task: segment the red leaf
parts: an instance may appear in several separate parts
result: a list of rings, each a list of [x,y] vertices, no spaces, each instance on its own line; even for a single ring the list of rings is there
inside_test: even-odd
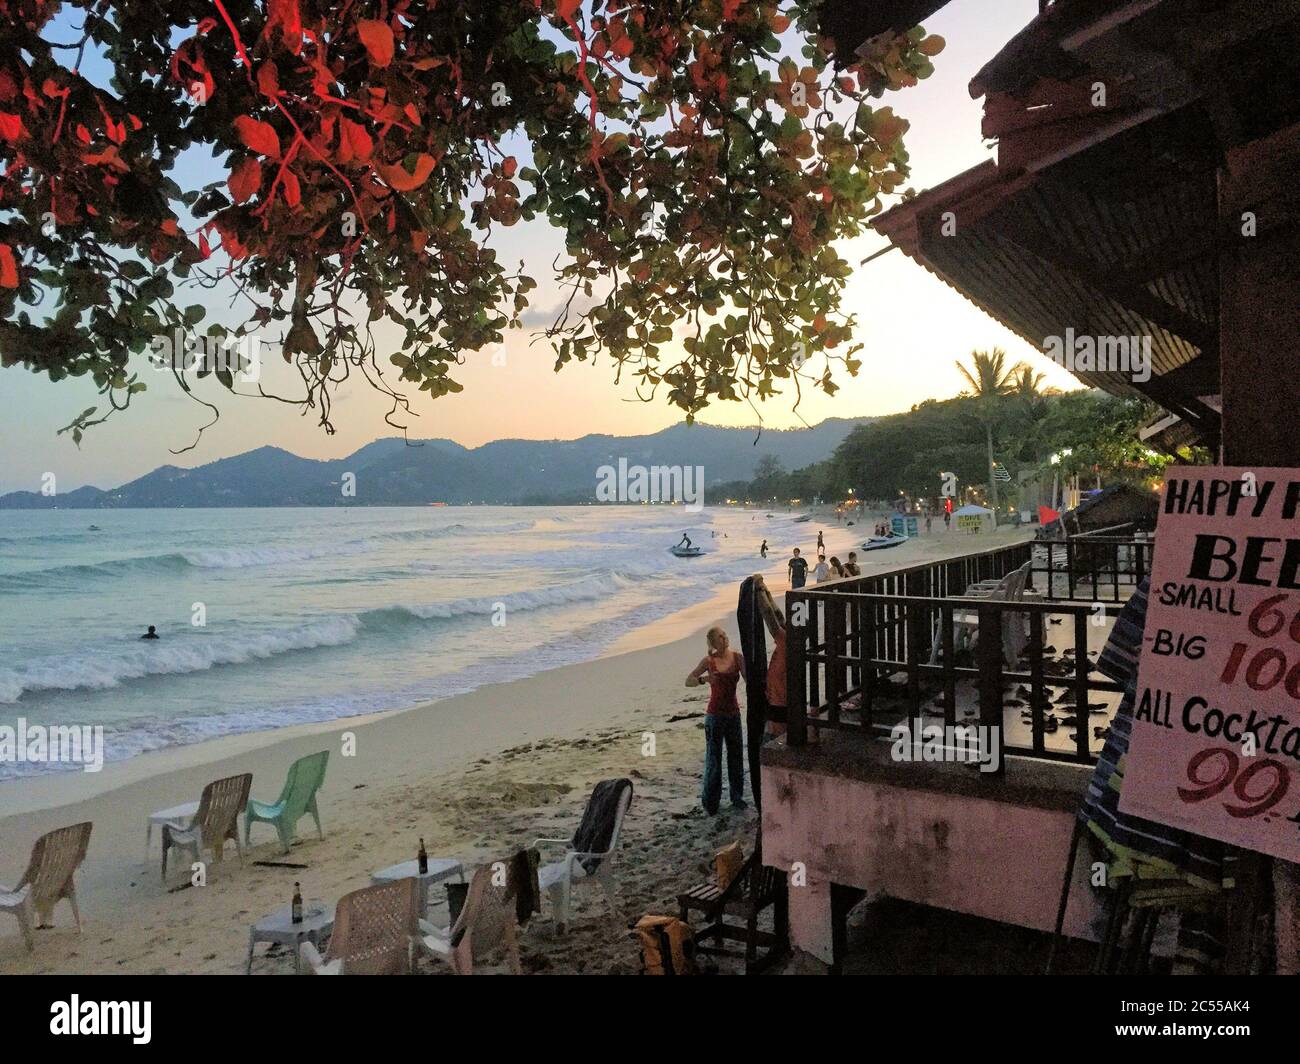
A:
[[[507,179],[511,179],[515,175],[517,168],[517,160],[513,157],[506,157],[502,163],[502,174]]]
[[[248,116],[242,115],[236,118],[234,122],[237,134],[244,145],[254,152],[274,158],[278,158],[280,154],[280,142],[274,128],[267,123],[259,121]]]
[[[177,221],[173,217],[163,221],[160,227],[163,232],[173,236],[178,235],[179,230]]]
[[[228,179],[228,185],[235,203],[244,203],[261,189],[262,171],[261,165],[257,159],[252,157],[246,157],[235,168]]]
[[[203,258],[206,259],[210,257],[211,253],[211,248],[205,232],[200,231],[198,238],[199,248]]]
[[[401,164],[387,165],[382,163],[376,164],[376,168],[387,184],[394,189],[400,191],[411,191],[421,186],[432,173],[436,165],[436,160],[427,154],[421,152],[417,157],[413,172],[408,172]]]
[[[371,157],[373,150],[373,142],[365,127],[346,118],[340,117],[340,161],[347,162],[352,160],[365,161]]]
[[[299,180],[293,172],[286,169],[280,177],[286,203],[291,207],[295,207],[300,203],[301,197]]]
[[[0,112],[0,137],[11,142],[17,141],[24,132],[23,122],[19,115]]]
[[[374,65],[382,68],[390,65],[394,52],[394,40],[392,31],[386,23],[375,20],[360,20],[357,25],[359,35]]]
[[[557,15],[562,19],[566,20],[571,20],[581,6],[581,0],[557,0],[556,7]]]
[[[269,36],[274,27],[279,27],[283,41],[294,55],[301,53],[303,31],[298,0],[268,0],[267,7],[268,17],[263,36]]]
[[[11,247],[7,244],[0,244],[0,288],[12,289],[18,286],[19,280],[14,256]]]
[[[269,98],[274,99],[280,94],[278,75],[278,70],[274,62],[268,59],[259,66],[257,74],[257,82],[260,92]]]
[[[613,42],[613,49],[616,54],[622,58],[626,58],[631,55],[634,49],[634,44],[631,38],[625,36],[619,38]]]

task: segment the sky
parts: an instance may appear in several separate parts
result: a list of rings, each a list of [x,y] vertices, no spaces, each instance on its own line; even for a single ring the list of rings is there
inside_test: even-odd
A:
[[[53,383],[22,368],[0,369],[0,492],[40,489],[42,475],[54,472],[60,494],[86,484],[112,488],[164,464],[194,466],[270,444],[312,458],[341,458],[376,438],[395,434],[383,419],[389,405],[357,378],[344,386],[333,406],[334,435],[326,435],[311,412],[264,399],[235,397],[213,384],[222,416],[193,449],[181,454],[210,415],[206,409],[183,397],[171,378],[142,365],[151,388],[134,398],[130,409],[89,432],[79,448],[56,431],[99,398],[89,381]],[[834,417],[859,417],[900,412],[927,398],[948,398],[963,389],[955,361],[998,345],[1043,373],[1046,385],[1073,389],[1079,382],[897,250],[856,269],[845,291],[844,307],[857,317],[855,341],[863,343],[859,376],[836,375],[841,388],[833,398],[807,388],[796,413],[791,393],[752,407],[747,402],[715,404],[698,418],[709,424],[790,428]],[[550,346],[527,331],[513,331],[498,351],[474,353],[456,375],[465,391],[431,401],[412,390],[411,438],[446,437],[471,447],[499,438],[568,439],[591,433],[633,435],[658,431],[683,419],[662,397],[647,405],[615,380],[609,360],[567,366],[557,375]],[[911,186],[920,191],[995,156],[995,148],[980,138],[981,101],[971,99],[967,86],[974,73],[1037,13],[1037,0],[955,0],[924,25],[948,40],[932,78],[883,100],[912,123],[906,138],[912,166]],[[563,242],[542,219],[501,231],[494,243],[509,257],[523,257],[539,282],[531,310],[546,310],[559,302],[547,268]],[[885,246],[883,237],[870,233],[838,247],[851,264]]]

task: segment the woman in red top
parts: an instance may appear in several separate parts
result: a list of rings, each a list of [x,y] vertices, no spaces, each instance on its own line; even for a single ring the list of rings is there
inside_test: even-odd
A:
[[[706,677],[711,690],[705,721],[706,753],[701,804],[710,816],[718,812],[721,795],[723,746],[727,756],[727,775],[732,808],[743,809],[746,805],[743,797],[744,777],[741,717],[736,692],[743,668],[742,654],[730,648],[727,635],[721,628],[715,627],[707,632],[708,653],[686,678],[686,687],[699,686]]]

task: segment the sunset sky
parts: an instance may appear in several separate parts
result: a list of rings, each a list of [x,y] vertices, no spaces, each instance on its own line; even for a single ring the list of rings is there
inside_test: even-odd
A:
[[[188,446],[209,412],[181,395],[169,376],[154,373],[141,358],[142,374],[151,384],[126,413],[90,431],[79,450],[56,430],[98,398],[89,382],[54,384],[23,369],[0,369],[0,491],[39,490],[42,473],[55,472],[60,493],[88,483],[107,489],[169,462],[190,467],[271,443],[310,458],[338,458],[391,431],[382,419],[388,405],[357,379],[344,387],[333,410],[336,435],[326,436],[310,411],[259,399],[233,397],[216,385],[209,393],[222,408],[221,422],[204,434],[199,447],[177,457],[168,451]],[[711,406],[700,420],[721,425],[753,425],[792,427],[828,418],[896,413],[925,398],[954,396],[963,385],[953,363],[977,349],[1003,346],[1013,359],[1028,359],[1056,387],[1078,387],[1075,380],[896,250],[857,270],[848,287],[844,306],[856,315],[863,367],[855,380],[840,372],[841,389],[833,399],[809,391],[795,415],[791,393],[754,408],[743,402]],[[682,419],[665,401],[639,403],[628,387],[615,386],[610,363],[570,365],[556,375],[549,345],[525,332],[514,332],[504,347],[505,365],[494,365],[490,353],[473,354],[456,375],[466,388],[462,394],[431,401],[412,400],[419,417],[411,422],[412,438],[447,437],[470,447],[498,438],[574,438],[588,433],[633,434],[656,431]],[[949,42],[932,78],[885,100],[912,123],[906,139],[912,162],[912,187],[923,190],[992,156],[980,135],[981,102],[970,99],[967,87],[972,74],[1037,13],[1037,0],[957,0],[925,26]],[[543,220],[497,232],[493,242],[506,258],[523,257],[540,286],[533,294],[533,312],[548,310],[559,301],[548,267],[563,245]],[[840,248],[853,264],[885,244],[880,237],[870,234]]]

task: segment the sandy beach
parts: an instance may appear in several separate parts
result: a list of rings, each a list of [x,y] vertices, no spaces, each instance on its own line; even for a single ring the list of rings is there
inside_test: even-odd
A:
[[[618,861],[621,912],[611,916],[598,892],[576,894],[577,918],[568,936],[556,936],[546,911],[530,925],[520,942],[526,971],[635,973],[639,958],[626,926],[645,912],[672,912],[675,893],[709,876],[714,852],[735,838],[752,845],[756,814],[752,808],[708,818],[699,806],[705,690],[684,688],[683,677],[704,651],[703,630],[718,622],[734,634],[735,587],[725,587],[708,601],[636,631],[596,660],[562,667],[400,712],[244,735],[142,755],[94,774],[65,773],[0,785],[0,883],[18,880],[34,839],[55,827],[91,819],[95,832],[77,883],[85,932],[78,936],[66,905],[57,909],[54,929],[38,931],[36,952],[27,954],[13,921],[0,921],[0,973],[241,973],[244,969],[250,924],[288,901],[298,880],[306,897],[330,900],[368,883],[371,871],[413,857],[421,836],[431,856],[458,858],[466,867],[506,855],[537,837],[571,835],[591,788],[600,779],[628,775],[636,788]],[[319,750],[331,751],[328,773],[320,800],[326,838],[318,840],[305,819],[292,852],[283,857],[270,827],[258,827],[242,868],[231,845],[200,889],[176,874],[161,883],[157,833],[146,857],[146,824],[149,813],[196,798],[208,780],[252,771],[254,797],[273,801],[294,758]],[[937,531],[876,558],[870,571],[1006,544],[1029,534],[1007,529],[978,539]],[[816,527],[825,527],[828,551],[841,557],[870,530],[871,519],[850,530],[831,519]],[[291,953],[259,945],[253,973],[292,972]],[[772,555],[762,569],[774,590],[785,588],[785,558]],[[355,737],[355,756],[342,756],[347,737]],[[645,756],[646,733],[654,736],[654,755]]]

